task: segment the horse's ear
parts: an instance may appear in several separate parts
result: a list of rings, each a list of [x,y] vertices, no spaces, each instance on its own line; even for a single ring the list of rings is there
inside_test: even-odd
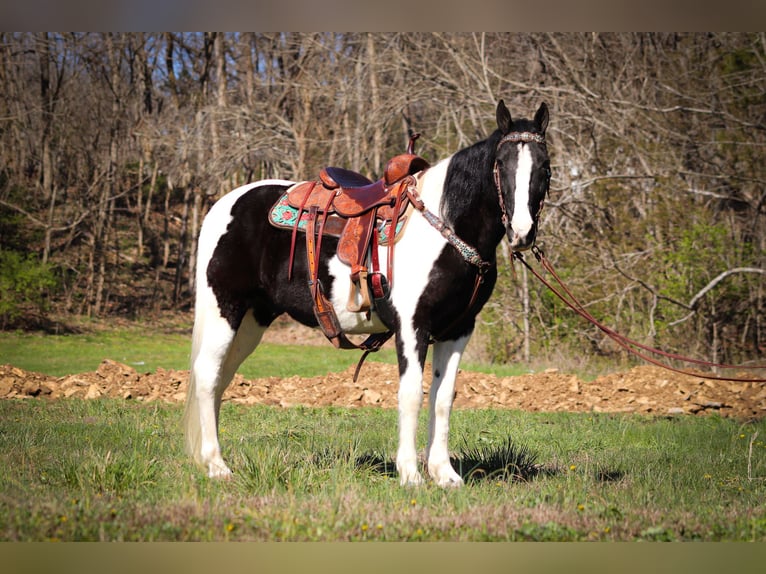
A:
[[[497,123],[498,127],[503,134],[507,134],[511,131],[512,119],[511,115],[509,111],[505,105],[503,100],[501,99],[498,103],[496,111],[496,115]]]
[[[542,102],[538,110],[535,115],[534,120],[535,124],[539,127],[540,132],[544,134],[548,125],[549,119],[549,115],[548,108],[545,102]]]

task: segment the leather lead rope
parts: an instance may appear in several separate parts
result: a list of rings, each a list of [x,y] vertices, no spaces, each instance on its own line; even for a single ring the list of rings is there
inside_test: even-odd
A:
[[[521,252],[513,252],[514,260],[520,261],[528,270],[572,310],[598,328],[624,349],[649,363],[680,374],[712,380],[734,382],[743,382],[766,383],[766,378],[729,377],[701,374],[674,367],[651,357],[650,355],[657,355],[691,364],[720,369],[766,369],[766,366],[752,366],[748,367],[713,363],[671,353],[642,344],[618,333],[595,319],[574,296],[556,273],[552,265],[539,248],[533,247],[532,252],[545,271],[549,272],[564,293],[558,289],[541,274],[528,264]],[[641,349],[644,353],[635,349]]]

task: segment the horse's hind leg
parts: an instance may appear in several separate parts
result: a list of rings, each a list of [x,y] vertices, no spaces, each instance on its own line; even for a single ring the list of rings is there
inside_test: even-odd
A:
[[[202,312],[198,309],[194,327],[190,381],[187,397],[185,420],[187,450],[206,471],[211,478],[227,478],[232,473],[223,460],[218,439],[218,421],[222,396],[241,363],[255,348],[266,328],[257,324],[251,312],[247,313],[236,331],[220,315],[216,307]]]
[[[461,486],[463,482],[462,478],[457,474],[450,463],[448,448],[449,422],[455,390],[455,385],[460,359],[471,335],[469,335],[453,341],[441,341],[434,344],[432,367],[433,371],[432,383],[429,395],[430,414],[429,419],[429,432],[427,452],[427,461],[429,473],[435,482],[441,487],[454,486]]]

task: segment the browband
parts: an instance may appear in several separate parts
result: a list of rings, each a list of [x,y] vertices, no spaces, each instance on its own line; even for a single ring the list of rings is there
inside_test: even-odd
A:
[[[498,147],[504,143],[513,142],[521,142],[528,143],[532,142],[540,144],[544,144],[546,143],[544,135],[526,131],[524,132],[512,132],[505,135],[498,144]]]

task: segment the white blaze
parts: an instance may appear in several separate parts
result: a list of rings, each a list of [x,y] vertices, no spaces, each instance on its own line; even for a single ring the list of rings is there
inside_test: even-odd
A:
[[[525,238],[532,228],[534,222],[529,209],[529,190],[533,161],[530,151],[526,145],[518,143],[518,160],[515,180],[516,182],[514,198],[514,210],[511,222],[511,226],[516,235],[520,238]]]

